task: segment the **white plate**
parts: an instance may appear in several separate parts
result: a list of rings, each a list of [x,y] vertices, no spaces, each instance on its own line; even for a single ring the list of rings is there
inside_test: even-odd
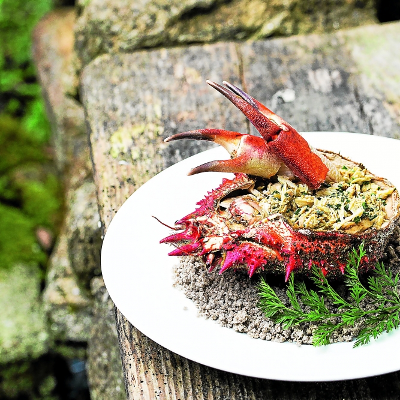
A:
[[[165,170],[138,189],[124,204],[114,218],[108,229],[102,248],[102,271],[107,288],[113,301],[126,318],[138,329],[157,343],[182,356],[205,365],[234,373],[255,377],[291,381],[331,381],[366,377],[400,370],[400,329],[382,336],[368,345],[353,349],[351,343],[340,343],[317,348],[309,345],[298,345],[291,343],[277,343],[256,339],[221,326],[215,322],[198,317],[194,304],[179,290],[173,287],[172,268],[178,261],[176,257],[168,257],[169,245],[159,244],[159,240],[169,234],[170,230],[151,217],[156,216],[165,223],[172,223],[195,209],[195,203],[203,197],[207,191],[219,185],[224,175],[219,173],[206,173],[188,177],[187,173],[191,168],[211,160],[227,158],[227,154],[223,148],[216,148],[189,158]],[[386,177],[400,189],[400,175],[398,171],[398,160],[400,156],[400,141],[386,138],[349,133],[315,132],[302,134],[312,146],[335,151],[365,164],[371,172]]]

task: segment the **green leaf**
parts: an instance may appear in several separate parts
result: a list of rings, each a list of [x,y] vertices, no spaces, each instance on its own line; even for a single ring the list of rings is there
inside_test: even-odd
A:
[[[45,143],[49,139],[50,135],[50,126],[45,115],[45,111],[44,106],[42,99],[38,98],[28,103],[25,115],[22,120],[22,124],[25,129],[30,133],[35,134],[36,137],[40,142]]]
[[[294,274],[291,274],[289,278],[288,287],[287,292],[286,293],[292,306],[294,310],[299,311],[301,311],[301,308],[296,296],[296,292],[294,284]]]
[[[0,203],[0,217],[2,228],[0,231],[0,269],[4,269],[9,268],[17,263],[35,264],[36,263],[45,262],[47,257],[37,244],[34,228],[34,224],[32,220],[25,215],[19,210],[13,207],[6,206]]]
[[[308,288],[305,282],[295,282],[295,276],[291,275],[287,284],[286,294],[291,306],[286,306],[269,285],[263,279],[259,285],[260,305],[266,316],[277,323],[281,323],[284,329],[304,323],[313,323],[318,325],[313,334],[313,345],[317,346],[329,344],[333,333],[345,327],[349,327],[359,324],[361,328],[354,344],[354,348],[369,343],[372,338],[376,338],[384,332],[389,332],[399,327],[400,321],[399,274],[394,277],[390,269],[386,270],[383,264],[376,264],[375,276],[371,276],[367,279],[368,287],[364,286],[357,273],[362,259],[366,255],[363,244],[358,249],[351,252],[345,271],[345,283],[348,289],[349,300],[345,299],[336,292],[326,279],[321,270],[314,266],[312,268],[312,282],[317,286],[317,291]],[[336,307],[336,311],[332,312],[325,306],[328,301]],[[374,308],[363,305],[365,300],[369,305],[375,304]]]

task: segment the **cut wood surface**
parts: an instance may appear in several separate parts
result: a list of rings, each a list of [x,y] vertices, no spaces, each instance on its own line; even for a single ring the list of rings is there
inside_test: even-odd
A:
[[[400,51],[397,40],[400,33],[400,23],[360,28],[322,36],[305,36],[248,43],[225,43],[101,56],[86,67],[81,80],[82,94],[89,133],[100,214],[105,234],[114,215],[128,197],[142,184],[166,167],[209,147],[205,142],[179,141],[165,145],[162,140],[169,135],[187,130],[210,127],[246,132],[253,132],[249,124],[240,112],[221,95],[206,85],[205,80],[210,79],[219,82],[226,80],[243,88],[289,122],[299,131],[350,131],[396,138],[400,138],[400,84],[398,78]],[[301,383],[256,379],[224,372],[195,363],[165,349],[142,334],[116,309],[116,319],[128,399],[357,399],[396,398],[400,392],[400,372],[364,379],[324,383]]]

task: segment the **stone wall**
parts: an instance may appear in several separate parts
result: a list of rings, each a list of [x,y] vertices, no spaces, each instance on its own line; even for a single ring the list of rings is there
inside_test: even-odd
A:
[[[83,108],[78,99],[78,77],[75,66],[74,41],[73,27],[76,19],[76,11],[72,8],[57,10],[47,15],[37,26],[33,36],[34,42],[33,53],[52,128],[56,162],[61,176],[64,182],[66,203],[64,223],[50,260],[43,297],[43,303],[52,342],[71,355],[78,348],[88,349],[87,353],[92,399],[119,398],[105,394],[110,391],[123,393],[122,375],[116,331],[113,318],[114,308],[106,291],[101,277],[100,258],[102,235],[91,165],[87,135],[85,129]],[[107,374],[100,373],[100,362],[106,367]],[[105,329],[103,321],[108,324]]]
[[[166,47],[199,43],[208,43],[217,41],[250,40],[310,33],[320,33],[377,22],[375,4],[373,0],[254,0],[159,0],[151,1],[145,0],[133,1],[93,0],[89,1],[82,0],[78,2],[79,16],[75,29],[76,37],[76,50],[80,61],[85,65],[98,56],[105,53],[130,52],[145,48]]]

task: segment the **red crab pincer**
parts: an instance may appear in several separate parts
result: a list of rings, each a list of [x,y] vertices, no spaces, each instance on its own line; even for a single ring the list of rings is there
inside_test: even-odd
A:
[[[230,172],[235,174],[234,179],[223,179],[221,185],[207,194],[194,211],[177,221],[173,229],[177,232],[161,240],[161,243],[170,243],[176,246],[169,256],[201,256],[210,271],[219,266],[221,273],[230,268],[245,268],[250,276],[263,270],[283,273],[287,281],[292,272],[308,273],[312,265],[317,265],[326,277],[343,274],[350,252],[363,242],[366,253],[360,265],[362,272],[373,268],[381,257],[399,216],[399,194],[391,183],[370,173],[364,166],[330,151],[313,149],[294,128],[262,104],[234,85],[224,82],[224,86],[208,81],[209,85],[216,89],[241,110],[263,137],[218,129],[203,129],[176,134],[166,139],[166,142],[181,139],[192,139],[212,141],[224,147],[231,154],[231,159],[209,162],[190,170],[189,175],[205,172]]]

